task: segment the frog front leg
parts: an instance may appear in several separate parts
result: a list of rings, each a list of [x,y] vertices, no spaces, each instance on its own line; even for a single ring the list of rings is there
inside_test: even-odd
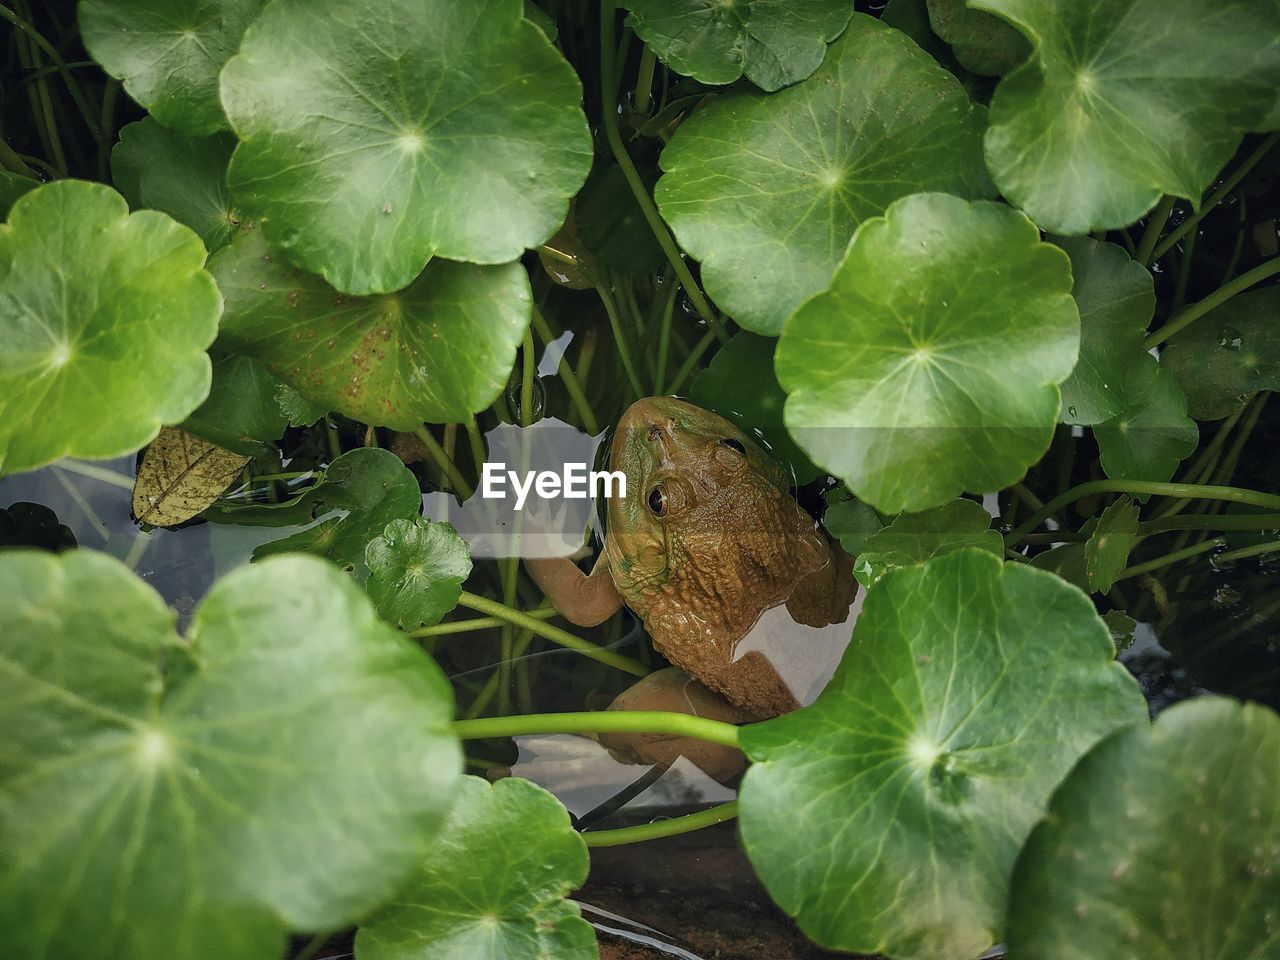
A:
[[[590,575],[585,575],[568,557],[538,558],[527,558],[523,561],[530,576],[559,613],[575,625],[587,627],[601,623],[619,610],[624,603],[613,582],[606,555],[602,553],[596,562]]]

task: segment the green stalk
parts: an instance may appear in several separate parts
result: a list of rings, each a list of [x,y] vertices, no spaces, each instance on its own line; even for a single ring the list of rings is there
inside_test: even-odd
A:
[[[558,373],[574,408],[584,428],[590,436],[597,436],[600,432],[599,424],[583,390],[581,383],[568,360],[567,353],[561,357]],[[535,307],[533,314],[533,327],[545,346],[555,339],[546,320]]]
[[[692,349],[668,387],[667,392],[673,394],[678,394],[702,357],[715,338],[715,332],[709,329]]]
[[[447,454],[441,445],[425,427],[418,427],[413,432],[436,464],[449,480],[455,491],[463,500],[470,499],[474,491],[453,461]]]
[[[1200,514],[1185,516],[1177,515],[1153,519],[1139,524],[1139,534],[1146,536],[1178,530],[1214,530],[1218,531],[1239,530],[1267,530],[1280,529],[1280,513],[1271,514]]]
[[[533,414],[533,385],[535,373],[534,346],[532,332],[528,327],[524,334],[522,349],[522,371],[520,399],[521,403],[520,420],[523,427],[530,427],[534,421]]]
[[[1227,437],[1247,408],[1247,403],[1225,419],[1203,451],[1185,472],[1180,482],[1199,483],[1205,481],[1216,466]],[[1157,518],[1175,515],[1185,508],[1191,501],[1186,498],[1171,502],[1156,513]]]
[[[1165,555],[1143,563],[1126,568],[1116,577],[1117,581],[1131,578],[1178,562],[1218,548],[1225,545],[1225,540],[1221,538],[1214,538]]]
[[[634,93],[634,108],[637,114],[647,114],[649,106],[652,85],[656,64],[656,57],[653,50],[646,45],[642,52],[637,75],[637,81]]]
[[[67,63],[57,50],[32,24],[0,3],[0,19],[6,20],[26,36],[37,47],[47,55],[63,78],[73,101],[79,110],[91,134],[96,142],[102,143],[102,133],[82,92]]]
[[[1270,541],[1223,552],[1214,559],[1219,563],[1233,561],[1271,553],[1280,552],[1280,541]]]
[[[1154,249],[1161,233],[1171,213],[1177,198],[1172,195],[1165,195],[1157,206],[1151,213],[1145,230],[1136,252],[1135,259],[1145,266],[1149,266],[1152,260]]]
[[[676,712],[618,710],[525,715],[454,721],[453,728],[455,735],[464,740],[547,734],[650,733],[693,738],[734,748],[739,748],[739,729],[736,725],[701,717]]]
[[[1214,192],[1201,205],[1199,210],[1167,235],[1153,250],[1153,260],[1162,256],[1184,236],[1195,229],[1207,213],[1216,207],[1270,151],[1280,139],[1280,131],[1269,135]]]
[[[1144,350],[1148,350],[1166,340],[1232,297],[1254,285],[1280,272],[1280,256],[1268,260],[1224,285],[1202,300],[1188,307],[1159,329],[1147,336],[1143,345]]]
[[[1181,309],[1185,301],[1185,297],[1189,279],[1190,269],[1194,256],[1194,252],[1197,234],[1193,232],[1186,241],[1179,264],[1172,304],[1168,312],[1174,313]]]
[[[698,286],[657,209],[626,150],[619,131],[617,113],[618,92],[614,61],[616,48],[615,25],[616,3],[612,0],[601,0],[601,75],[602,121],[610,148],[651,230],[678,277],[699,316],[724,340],[728,340],[728,333]]]
[[[406,632],[406,636],[416,639],[439,636],[452,635],[500,627],[509,621],[493,616],[483,616],[462,620],[450,621],[420,628]],[[542,621],[553,618],[559,614],[554,608],[546,607],[525,611],[526,615]]]
[[[645,395],[631,358],[629,342],[624,332],[616,303],[611,292],[605,287],[597,285],[596,289],[606,310],[610,322],[621,363],[635,399],[639,399]]]
[[[543,622],[525,613],[484,597],[463,590],[459,600],[459,604],[480,613],[496,617],[514,625],[528,629],[535,635],[636,676],[646,676],[649,671],[644,665],[631,658],[613,651],[604,649],[567,631]]]
[[[674,282],[670,281],[663,306],[659,330],[659,339],[657,351],[656,372],[653,395],[662,395],[664,391],[664,385],[668,361],[676,292],[677,288]]]
[[[1098,480],[1083,483],[1054,498],[1008,535],[1006,541],[1009,546],[1016,545],[1025,534],[1029,533],[1048,517],[1070,503],[1088,496],[1101,493],[1124,493],[1144,495],[1173,496],[1251,504],[1280,513],[1280,496],[1233,487],[1193,484],[1124,480]]]
[[[738,800],[733,800],[699,812],[656,822],[615,829],[583,832],[581,836],[589,848],[614,846],[673,836],[712,826],[736,818],[738,814]]]

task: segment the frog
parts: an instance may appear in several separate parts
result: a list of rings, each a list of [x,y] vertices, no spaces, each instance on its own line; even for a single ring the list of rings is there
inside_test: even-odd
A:
[[[845,622],[856,590],[851,560],[792,496],[788,473],[756,439],[719,414],[677,397],[655,396],[634,401],[617,422],[608,456],[608,469],[625,475],[625,492],[607,499],[603,548],[588,575],[567,557],[525,558],[526,569],[557,611],[572,623],[586,627],[600,623],[626,605],[641,619],[655,649],[680,670],[723,697],[745,722],[787,713],[801,705],[774,665],[759,650],[738,654],[737,646],[765,612],[782,605],[796,622],[815,627]]]

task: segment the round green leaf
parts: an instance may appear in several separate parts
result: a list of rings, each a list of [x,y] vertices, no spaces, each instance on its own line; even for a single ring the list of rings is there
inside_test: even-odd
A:
[[[227,505],[213,508],[205,514],[211,521],[247,525],[282,526],[314,524],[297,534],[260,545],[253,552],[254,561],[278,553],[305,552],[323,556],[339,566],[354,567],[364,560],[367,545],[394,520],[415,518],[421,511],[421,492],[416,479],[400,459],[388,450],[377,448],[356,448],[336,458],[326,469],[323,479],[289,502],[277,504]]]
[[[1021,565],[1006,565],[982,550],[967,549],[889,573],[868,593],[851,642],[833,679],[815,703],[780,718],[742,728],[742,745],[753,761],[741,788],[741,833],[748,855],[772,897],[819,943],[837,949],[886,954],[901,960],[949,960],[976,956],[1000,938],[1013,862],[1059,780],[1094,742],[1118,727],[1145,718],[1145,704],[1134,680],[1114,660],[1115,644],[1085,595],[1052,575]]]
[[[1185,393],[1191,415],[1200,420],[1219,420],[1238,409],[1253,391],[1280,389],[1280,286],[1271,286],[1234,297],[1201,318],[1171,339],[1160,355],[1160,363],[1173,374]]]
[[[1031,50],[1025,38],[1015,29],[995,16],[967,8],[965,0],[927,0],[929,24],[939,37],[950,45],[956,58],[966,69],[979,74],[998,76],[1008,72],[1026,60]]]
[[[22,196],[39,186],[39,181],[0,170],[0,217],[7,218],[14,203]]]
[[[926,189],[977,197],[991,194],[979,147],[984,112],[970,102],[956,79],[906,37],[866,15],[855,15],[819,70],[809,79],[775,95],[734,92],[717,97],[683,123],[660,158],[665,174],[656,187],[655,198],[683,247],[702,262],[702,277],[709,293],[746,329],[777,336],[787,316],[808,297],[826,288],[856,226],[901,196]]]
[[[507,263],[550,237],[564,221],[570,197],[581,187],[590,166],[591,146],[577,75],[537,26],[522,18],[522,0],[387,0],[374,11],[342,0],[275,0],[246,33],[240,52],[222,73],[222,99],[240,140],[228,174],[233,193],[246,211],[263,221],[269,240],[296,263],[350,294],[396,291],[410,283],[433,256],[489,264]]]
[[[367,921],[358,932],[355,947],[358,960],[596,960],[595,933],[566,895],[585,881],[589,865],[586,845],[571,825],[567,812],[555,797],[527,780],[510,776],[493,784],[471,776],[463,778],[461,793],[439,838],[413,880],[399,894],[396,902]]]
[[[215,283],[203,269],[205,250],[194,233],[160,213],[145,211],[130,215],[124,199],[104,185],[70,180],[47,184],[25,195],[13,207],[8,224],[0,227],[0,420],[0,473],[26,471],[65,455],[103,459],[135,451],[155,437],[162,425],[181,422],[208,394],[211,375],[207,349],[215,335],[222,304]]]
[[[365,297],[340,294],[320,278],[301,272],[267,247],[259,232],[252,230],[211,260],[210,268],[227,300],[219,346],[255,359],[309,399],[368,424],[412,431],[424,422],[459,422],[488,407],[504,388],[531,315],[531,294],[527,274],[519,263],[485,267],[434,259],[412,285],[397,293]]]
[[[413,629],[438,623],[457,604],[463,583],[470,574],[472,565],[467,544],[449,523],[430,522],[421,517],[393,521],[387,525],[381,535],[370,542],[365,550],[365,563],[371,572],[365,588],[382,618],[402,628]]]
[[[606,266],[631,273],[656,273],[667,261],[620,167],[615,162],[595,167],[574,203],[573,220],[581,243]],[[647,189],[651,190],[658,174],[647,166],[638,172]]]
[[[286,929],[333,929],[353,922],[391,896],[421,856],[425,841],[438,829],[456,787],[461,754],[450,730],[452,699],[448,683],[427,657],[378,618],[356,584],[314,558],[290,557],[239,570],[216,584],[196,612],[186,642],[173,633],[175,614],[120,562],[100,554],[74,550],[59,557],[22,551],[0,555],[0,724],[6,732],[0,774],[0,922],[9,952],[31,960],[152,960],[272,960],[281,955]]]
[[[1009,955],[1051,960],[1203,957],[1236,960],[1274,960],[1277,956],[1277,907],[1280,896],[1280,717],[1264,707],[1217,698],[1202,698],[1168,708],[1152,726],[1142,724],[1116,734],[1092,749],[1055,793],[1048,818],[1031,835],[1014,871],[1009,924]]]
[[[246,27],[257,15],[267,0],[219,0],[214,4],[203,0],[82,0],[77,11],[85,46],[108,74],[123,81],[126,91],[164,125],[198,136],[227,128],[227,121],[219,102],[218,79],[220,70],[238,47]]]
[[[820,473],[787,432],[783,422],[784,394],[774,373],[775,339],[743,331],[734,335],[715,355],[708,366],[696,375],[690,387],[690,399],[700,406],[717,412],[760,440],[775,458],[790,468],[792,482],[798,486],[813,481]]]
[[[1107,477],[1165,482],[1171,478],[1179,462],[1195,450],[1200,436],[1196,424],[1187,415],[1187,400],[1174,377],[1152,358],[1143,358],[1125,373],[1120,385],[1120,396],[1125,412],[1092,428],[1100,449],[1100,462]]]
[[[242,220],[231,202],[226,182],[226,171],[235,143],[234,138],[227,133],[201,138],[187,136],[162,126],[150,117],[123,127],[111,157],[112,177],[116,186],[134,209],[147,208],[163,211],[197,232],[210,253],[231,242]]]
[[[252,359],[219,352],[212,352],[213,374],[209,397],[182,425],[183,429],[225,448],[250,457],[262,452],[264,444],[281,439],[288,421],[277,399],[277,394],[282,384],[260,364]]]
[[[844,0],[640,0],[622,0],[630,12],[626,22],[665,63],[678,72],[709,84],[728,84],[744,75],[765,91],[773,91],[809,77],[821,64],[829,43],[844,30],[854,7]]]
[[[1004,78],[994,93],[985,146],[988,165],[1001,192],[1045,229],[1072,235],[1129,225],[1152,207],[1163,193],[1196,201],[1237,148],[1242,132],[1258,128],[1275,102],[1280,79],[1280,46],[1274,42],[1280,17],[1280,0],[1075,0],[972,0],[971,5],[1007,18],[1030,40],[1035,51],[1023,66]]]
[[[868,537],[862,545],[854,570],[855,578],[868,588],[891,569],[924,562],[934,557],[967,547],[974,547],[988,551],[999,557],[1004,556],[1004,542],[999,532],[990,528],[991,517],[980,503],[966,499],[957,499],[926,511],[901,514],[887,527]]]
[[[875,509],[859,500],[850,497],[844,487],[836,486],[826,496],[827,506],[822,517],[823,526],[831,536],[837,538],[845,551],[855,557],[860,553],[866,541],[886,526],[886,522]]]
[[[971,203],[943,194],[918,194],[893,203],[883,217],[866,221],[857,231],[828,291],[807,302],[787,322],[774,359],[779,380],[788,395],[784,416],[790,433],[815,462],[843,478],[854,494],[884,512],[919,511],[944,503],[962,492],[997,490],[1016,482],[1049,446],[1060,405],[1058,387],[1075,365],[1080,331],[1066,255],[1041,241],[1033,224],[1017,211],[992,202]]]
[[[1096,528],[1084,546],[1085,571],[1090,589],[1099,593],[1107,593],[1127,563],[1130,551],[1137,540],[1139,509],[1126,497],[1121,497],[1105,509],[1098,521]]]

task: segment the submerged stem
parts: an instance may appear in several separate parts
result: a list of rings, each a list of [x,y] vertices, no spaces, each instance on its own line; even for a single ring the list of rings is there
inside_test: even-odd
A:
[[[739,747],[739,728],[732,724],[687,714],[663,711],[604,710],[596,711],[493,717],[454,721],[453,732],[461,739],[481,739],[544,734],[647,733],[667,734],[680,737],[689,737],[734,748]]]
[[[581,836],[588,847],[605,847],[644,841],[677,835],[708,827],[736,818],[738,814],[738,800],[731,801],[691,814],[650,823],[614,829],[582,832]]]

